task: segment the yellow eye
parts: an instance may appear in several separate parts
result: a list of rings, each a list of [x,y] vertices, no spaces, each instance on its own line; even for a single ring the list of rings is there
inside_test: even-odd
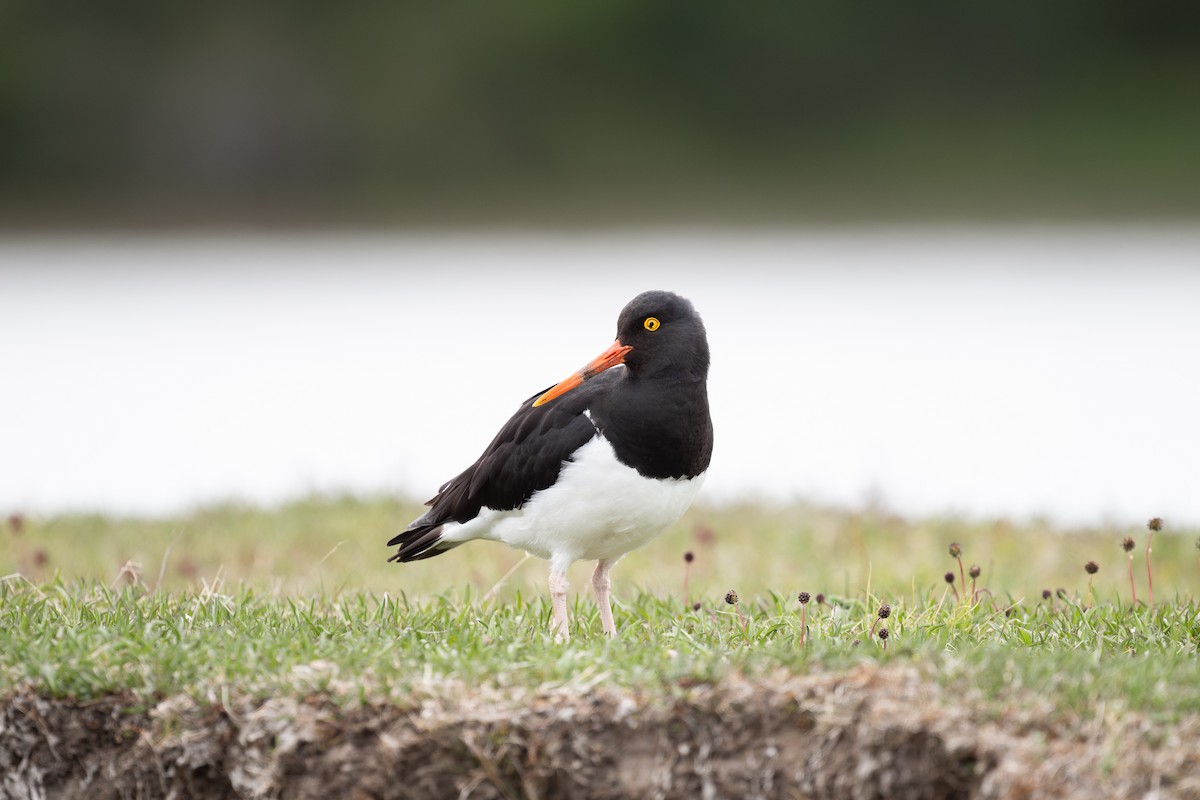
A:
[[[656,331],[660,326],[660,321],[654,317],[647,317],[644,322],[645,329],[649,331]]]

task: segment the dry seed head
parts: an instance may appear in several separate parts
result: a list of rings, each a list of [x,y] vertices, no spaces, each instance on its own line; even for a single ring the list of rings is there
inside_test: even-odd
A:
[[[1155,517],[1148,521],[1147,526],[1149,530],[1157,532],[1162,530],[1163,524],[1163,519]]]
[[[886,619],[890,616],[891,610],[890,605],[886,604],[882,604],[878,610],[877,614],[879,619]]]
[[[878,637],[882,640],[886,641],[889,637],[889,631],[887,627],[882,627],[878,632]]]
[[[824,604],[825,600],[825,595],[822,593],[818,593],[815,598],[816,603],[820,605],[820,604]],[[1197,547],[1200,548],[1200,540],[1198,540]]]
[[[806,591],[801,591],[798,596],[798,601],[803,605],[809,604],[811,597],[810,593]]]
[[[981,568],[977,565],[972,565],[968,571],[968,575],[973,579],[978,578],[981,573]]]
[[[962,548],[960,543],[954,542],[949,547],[949,553],[951,557],[958,558],[962,555]]]
[[[726,594],[724,599],[727,604],[732,605],[738,605],[738,596],[736,591],[731,589]]]
[[[695,557],[693,552],[689,550],[684,553],[684,561],[689,564],[693,562]]]
[[[1135,545],[1134,539],[1129,536],[1125,536],[1121,543],[1121,547],[1127,552],[1131,552]]]
[[[1042,597],[1045,601],[1051,599],[1052,595],[1051,590],[1047,589],[1042,589]]]
[[[128,583],[132,585],[139,582],[142,568],[142,564],[128,559],[121,567],[118,573],[116,580],[124,579]]]
[[[1097,573],[1099,569],[1099,565],[1094,561],[1089,560],[1085,565],[1085,570],[1089,575],[1093,575]]]
[[[945,582],[949,584],[954,584],[955,576],[953,572],[949,571],[945,573],[944,578]]]

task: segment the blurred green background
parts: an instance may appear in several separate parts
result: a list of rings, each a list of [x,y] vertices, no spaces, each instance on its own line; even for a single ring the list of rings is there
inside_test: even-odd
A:
[[[1146,559],[1151,556],[1157,601],[1194,597],[1200,582],[1199,529],[1170,525],[1152,539],[1145,527],[1110,524],[1065,529],[1044,519],[1013,521],[949,515],[905,518],[877,509],[846,511],[802,503],[749,502],[694,506],[661,536],[623,559],[613,572],[616,598],[629,598],[637,586],[667,596],[719,605],[727,589],[734,588],[748,601],[774,593],[791,598],[801,589],[846,597],[868,592],[895,599],[953,594],[943,575],[952,570],[962,590],[961,569],[980,566],[979,588],[986,588],[997,602],[1039,603],[1043,589],[1064,589],[1071,597],[1087,597],[1086,561],[1095,560],[1101,569],[1093,584],[1102,600],[1131,600],[1131,575],[1141,600],[1148,600]],[[311,495],[269,508],[232,503],[204,506],[176,516],[155,518],[89,514],[19,515],[0,522],[0,574],[6,580],[96,580],[113,585],[141,582],[151,589],[196,590],[206,586],[249,587],[290,595],[365,590],[424,597],[467,588],[481,595],[491,591],[504,598],[545,594],[548,563],[498,543],[480,542],[456,550],[453,555],[412,564],[388,563],[384,542],[421,511],[416,503],[387,496]],[[573,594],[589,597],[591,564],[578,563],[569,571]],[[962,568],[947,552],[952,541],[962,546]],[[694,553],[686,592],[684,553]],[[1128,556],[1119,543],[1132,535],[1136,547]]]
[[[0,5],[0,223],[7,227],[250,224],[254,225],[629,224],[718,220],[736,223],[898,219],[1193,219],[1200,208],[1200,5],[1192,2],[1093,0],[1060,3],[734,4],[720,2],[256,4],[10,0]]]

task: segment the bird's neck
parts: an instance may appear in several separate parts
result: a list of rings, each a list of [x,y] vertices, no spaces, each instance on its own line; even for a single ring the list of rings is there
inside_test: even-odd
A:
[[[593,421],[612,445],[619,460],[650,478],[693,478],[707,469],[712,447],[712,430],[706,385],[703,379],[678,370],[664,370],[655,375],[628,375],[592,407]]]

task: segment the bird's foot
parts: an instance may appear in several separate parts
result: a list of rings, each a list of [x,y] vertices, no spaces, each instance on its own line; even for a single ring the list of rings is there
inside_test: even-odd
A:
[[[569,621],[567,609],[567,592],[569,585],[563,571],[552,571],[549,581],[553,612],[551,622],[551,630],[557,641],[564,642],[569,641],[570,637],[569,630]]]
[[[599,560],[593,574],[592,581],[595,592],[601,620],[603,632],[611,638],[616,637],[616,629],[611,607],[611,599],[610,592],[611,582],[608,573],[614,561],[608,560]]]

